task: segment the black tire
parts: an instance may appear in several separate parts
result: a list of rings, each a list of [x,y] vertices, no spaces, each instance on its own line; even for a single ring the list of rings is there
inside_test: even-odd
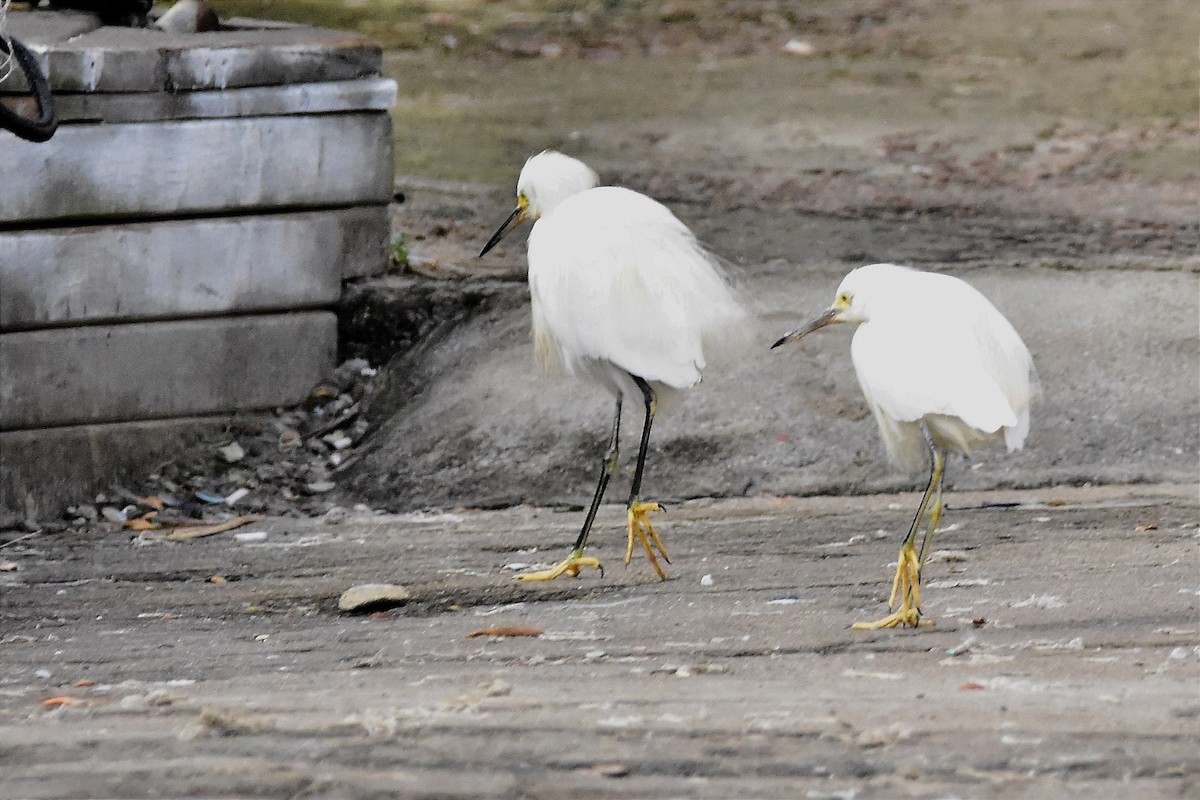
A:
[[[36,120],[20,115],[4,104],[0,102],[0,126],[29,141],[36,142],[45,142],[53,136],[58,126],[58,122],[48,81],[41,69],[36,58],[25,46],[15,39],[4,40],[0,37],[0,53],[7,54],[11,52],[30,85],[37,105],[39,116]]]

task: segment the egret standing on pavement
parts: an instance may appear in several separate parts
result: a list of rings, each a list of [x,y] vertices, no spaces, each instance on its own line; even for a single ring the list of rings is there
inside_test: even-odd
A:
[[[666,579],[654,550],[669,562],[666,550],[647,513],[662,510],[658,503],[642,501],[640,494],[651,427],[663,392],[697,385],[713,348],[745,327],[746,315],[716,261],[667,207],[642,194],[620,187],[599,187],[596,173],[580,161],[550,150],[531,157],[522,168],[517,185],[517,207],[482,249],[484,256],[509,230],[526,219],[535,220],[527,242],[535,355],[543,369],[585,376],[616,396],[616,409],[594,496],[570,555],[551,569],[519,576],[524,580],[551,580],[565,573],[576,577],[583,567],[601,568],[599,559],[583,556],[589,533],[609,482],[617,467],[622,403],[626,396],[642,400],[645,414],[636,466],[628,499],[626,565],[638,541],[660,578]]]
[[[875,264],[854,269],[842,281],[833,304],[823,315],[778,339],[773,348],[840,321],[858,324],[851,346],[851,358],[860,386],[876,419],[890,459],[900,467],[916,468],[928,451],[931,477],[901,549],[888,605],[896,611],[875,622],[855,624],[859,630],[932,623],[919,617],[921,572],[942,512],[942,489],[946,452],[953,449],[968,454],[976,447],[1003,440],[1010,452],[1021,448],[1029,430],[1031,401],[1035,393],[1036,377],[1030,353],[1010,323],[982,294],[961,279],[890,264]],[[915,546],[915,537],[924,520],[927,524],[919,552]]]

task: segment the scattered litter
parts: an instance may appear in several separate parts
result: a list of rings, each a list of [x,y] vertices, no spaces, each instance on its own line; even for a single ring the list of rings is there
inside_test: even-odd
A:
[[[958,687],[960,691],[968,691],[983,690],[987,687],[980,683],[971,681],[962,684]]]
[[[958,588],[976,586],[985,586],[990,585],[991,579],[945,579],[947,580],[931,581],[926,584],[927,588],[936,589],[943,589]]]
[[[224,498],[224,503],[231,506],[246,497],[250,493],[249,489],[243,487],[234,491]]]
[[[878,672],[858,670],[849,668],[842,671],[842,676],[856,678],[867,678],[883,680],[901,680],[906,677],[904,673]]]
[[[248,531],[234,534],[234,539],[239,543],[252,543],[265,541],[268,537],[267,531]]]
[[[97,683],[93,680],[89,679],[80,679],[73,684],[73,688],[82,688],[94,686]]]
[[[988,619],[981,617],[972,620],[972,626],[976,628],[982,627],[988,624]]]
[[[49,708],[54,708],[78,704],[81,700],[72,696],[63,695],[47,698],[41,702],[41,706]]]
[[[16,571],[20,568],[16,562],[4,560],[0,560],[0,572],[9,572]]]
[[[871,748],[894,745],[910,739],[912,735],[912,729],[900,723],[894,723],[887,726],[865,730],[854,737],[854,744],[863,748]]]
[[[706,574],[701,578],[700,583],[701,585],[706,587],[714,585],[714,580],[712,574]]]
[[[202,491],[197,491],[193,493],[196,498],[205,503],[212,504],[217,504],[224,503],[225,496]]]
[[[1159,526],[1155,523],[1149,523],[1145,524],[1142,524],[1135,527],[1135,532],[1145,532],[1157,530]]]
[[[783,45],[783,52],[790,55],[805,57],[815,54],[816,49],[810,42],[797,39],[791,39]]]
[[[339,611],[355,613],[365,613],[403,604],[412,597],[408,589],[400,585],[375,583],[377,584],[360,584],[347,589],[339,598],[338,605]]]
[[[1025,600],[1010,603],[1010,607],[1015,608],[1024,608],[1031,607],[1041,609],[1052,609],[1064,607],[1065,605],[1059,597],[1050,595],[1038,595],[1034,594]]]
[[[954,657],[968,653],[976,640],[976,637],[970,636],[959,644],[946,650],[946,654],[949,656]]]
[[[351,667],[355,669],[364,669],[375,668],[379,666],[383,663],[383,651],[379,650],[371,656],[359,659]]]
[[[328,492],[334,489],[336,485],[331,481],[313,481],[305,484],[303,489],[310,494],[320,494]]]
[[[220,575],[211,575],[207,580],[207,582],[215,584],[223,584],[227,583],[227,579]]]
[[[512,690],[510,685],[502,679],[497,678],[489,682],[479,684],[480,688],[484,690],[485,696],[490,697],[500,697],[510,695]]]
[[[208,525],[204,524],[178,527],[163,533],[142,533],[143,537],[150,540],[175,541],[185,541],[209,536],[229,531],[247,524],[263,520],[266,516],[255,514],[235,517],[222,523]]]
[[[540,637],[544,632],[543,630],[529,627],[509,626],[500,626],[475,630],[467,634],[465,638],[474,638],[483,636],[502,637]]]
[[[794,595],[785,595],[774,597],[765,604],[772,605],[782,605],[793,604],[799,602],[799,598]]]

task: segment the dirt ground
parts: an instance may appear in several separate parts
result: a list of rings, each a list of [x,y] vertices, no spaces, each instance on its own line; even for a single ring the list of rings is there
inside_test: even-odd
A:
[[[226,0],[217,10],[358,28],[380,38],[397,85],[395,234],[408,266],[349,288],[341,310],[343,351],[380,368],[345,427],[301,441],[331,491],[309,492],[314,467],[275,442],[277,426],[297,427],[296,413],[255,415],[131,487],[136,493],[250,490],[238,509],[271,511],[270,519],[195,542],[157,543],[104,523],[35,525],[0,532],[0,797],[863,798],[1190,797],[1200,791],[1200,334],[1200,149],[1195,82],[1200,7],[1188,2],[896,2],[557,2]],[[640,558],[622,568],[621,508],[604,507],[594,541],[609,570],[540,587],[514,582],[517,569],[559,558],[577,529],[606,431],[609,400],[580,385],[536,376],[528,342],[523,236],[514,236],[484,261],[474,255],[510,208],[519,164],[542,147],[558,147],[668,204],[729,262],[756,314],[754,348],[664,413],[653,438],[646,491],[672,504],[661,523],[674,562],[660,583]],[[913,478],[890,471],[848,365],[848,338],[834,333],[770,355],[764,345],[825,306],[846,270],[881,259],[957,274],[977,284],[1013,321],[1034,352],[1043,386],[1026,450],[951,461],[947,513],[925,600],[933,629],[862,634],[847,625],[882,613],[892,559],[915,502]],[[404,584],[412,599],[378,615],[340,615],[338,594],[367,581]],[[255,467],[226,463],[214,448],[240,439]],[[500,625],[542,630],[539,636],[467,636]],[[343,452],[321,443],[345,434],[355,443]]]
[[[514,571],[561,556],[578,516],[537,508],[357,516],[335,526],[316,520],[273,520],[231,534],[179,543],[133,543],[131,535],[35,537],[0,551],[19,568],[1,575],[0,795],[16,798],[70,797],[741,798],[1183,798],[1200,791],[1200,659],[1197,501],[1193,487],[1143,485],[955,494],[927,578],[925,609],[937,625],[919,631],[855,632],[847,624],[881,614],[894,550],[916,496],[698,501],[673,507],[660,523],[673,558],[666,583],[656,580],[642,557],[622,567],[621,508],[605,507],[594,542],[607,572],[541,586],[518,583]],[[367,616],[340,615],[338,593],[364,580],[404,584],[413,596],[407,606]],[[540,636],[471,635],[508,627]]]

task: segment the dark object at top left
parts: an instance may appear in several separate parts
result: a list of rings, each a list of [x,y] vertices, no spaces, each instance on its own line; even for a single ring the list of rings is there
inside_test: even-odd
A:
[[[132,27],[146,27],[148,14],[153,4],[153,0],[49,0],[48,5],[54,9],[67,9],[84,11],[97,14],[103,24]],[[30,6],[36,8],[44,0],[33,0]]]

